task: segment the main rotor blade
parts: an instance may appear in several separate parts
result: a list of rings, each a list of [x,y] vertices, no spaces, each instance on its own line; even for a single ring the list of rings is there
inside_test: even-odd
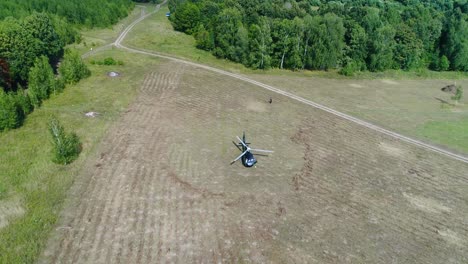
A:
[[[231,162],[231,164],[238,160],[239,159],[249,151],[247,150],[245,151],[241,154],[235,159]]]
[[[242,150],[241,145],[236,143],[233,141],[232,142],[241,152]]]
[[[241,144],[245,146],[247,149],[247,145],[242,141],[240,137],[236,136],[238,140],[239,140]]]
[[[274,151],[267,150],[255,149],[249,149],[252,151],[256,151],[269,153],[273,153]]]

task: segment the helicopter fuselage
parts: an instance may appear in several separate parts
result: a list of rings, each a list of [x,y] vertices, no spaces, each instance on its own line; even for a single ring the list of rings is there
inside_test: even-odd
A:
[[[247,152],[242,158],[242,164],[246,167],[250,167],[254,166],[257,162],[257,161],[254,156],[251,152]]]

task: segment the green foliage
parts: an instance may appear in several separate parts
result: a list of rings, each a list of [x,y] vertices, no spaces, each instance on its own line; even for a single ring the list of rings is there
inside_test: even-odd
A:
[[[78,52],[68,49],[65,52],[64,57],[60,64],[59,68],[59,72],[65,83],[69,84],[73,84],[84,78],[89,77],[91,73],[90,71],[82,60]]]
[[[458,86],[457,86],[455,95],[450,98],[458,103],[461,99],[463,95],[463,89],[460,85]]]
[[[257,69],[267,69],[271,67],[271,62],[270,51],[272,42],[269,23],[265,18],[260,21],[260,25],[253,24],[250,29],[250,45],[249,64],[252,68]]]
[[[43,13],[39,13],[34,12],[30,16],[26,17],[22,23],[23,28],[35,39],[37,40],[37,49],[36,53],[45,55],[51,60],[56,60],[60,57],[63,50],[64,44],[55,30],[54,26],[52,21],[47,14]]]
[[[450,65],[448,58],[444,55],[443,55],[440,60],[439,63],[439,70],[444,71],[448,70]]]
[[[111,57],[108,57],[103,60],[90,60],[90,64],[95,65],[117,65],[121,66],[124,65],[124,62],[120,60],[115,60],[115,59]]]
[[[12,80],[14,84],[20,82],[24,83],[27,80],[29,69],[33,66],[35,58],[41,55],[40,52],[40,40],[33,37],[33,35],[25,29],[20,21],[12,18],[8,18],[0,23],[0,58],[4,58],[8,62]]]
[[[4,130],[13,129],[21,126],[24,121],[26,114],[30,112],[31,107],[28,103],[27,97],[21,93],[17,93],[11,92],[7,93],[0,89],[0,131]]]
[[[98,26],[99,27],[109,26],[127,15],[129,10],[135,5],[131,0],[102,0],[98,1],[90,0],[69,0],[65,1],[59,0],[30,0],[26,1],[8,0],[2,0],[0,3],[0,19],[11,16],[17,18],[22,18],[35,11],[58,15],[60,17],[67,19],[68,22],[73,24],[86,25],[92,27]]]
[[[263,68],[269,59],[270,66],[291,69],[322,69],[341,68],[343,73],[358,70],[384,71],[390,69],[419,70],[419,68],[446,69],[444,56],[450,61],[449,70],[468,71],[468,15],[466,4],[462,1],[425,1],[421,3],[414,1],[296,1],[249,0],[231,1],[187,0],[170,0],[171,20],[175,29],[194,35],[197,48],[211,51],[215,56],[232,60],[253,68]],[[265,40],[271,38],[271,46],[261,52],[261,38]],[[260,29],[266,20],[269,25],[269,36],[262,34]]]
[[[75,133],[71,133],[67,134],[64,129],[56,118],[52,118],[49,122],[49,130],[52,138],[53,148],[53,162],[66,165],[70,163],[76,159],[79,155],[82,149],[80,141],[78,137]]]
[[[450,66],[452,70],[468,71],[468,13],[465,6],[464,8],[456,6],[454,9],[447,12],[447,18],[442,32],[441,43],[442,54],[446,56],[451,64]]]
[[[354,76],[355,72],[359,71],[359,67],[358,63],[350,59],[349,58],[343,68],[339,71],[339,73],[345,76]]]
[[[175,29],[190,34],[194,33],[201,19],[200,15],[200,11],[197,5],[188,1],[186,1],[178,7],[177,11],[172,17],[171,15],[171,20]]]
[[[19,105],[21,108],[24,115],[25,116],[29,114],[33,111],[33,107],[34,108],[30,98],[26,91],[25,91],[21,88],[19,88],[16,92],[16,100]]]
[[[197,29],[194,35],[196,42],[196,47],[205,50],[211,50],[214,46],[214,42],[213,35],[205,29],[205,28],[202,23]]]
[[[4,87],[3,89],[7,90],[11,90],[12,86],[12,81],[9,67],[9,63],[4,59],[1,59],[0,57],[0,87]]]
[[[34,65],[31,69],[29,73],[29,82],[28,93],[32,103],[35,107],[39,107],[44,99],[49,98],[50,94],[56,92],[55,76],[51,67],[48,62],[47,57],[43,56],[37,58]]]

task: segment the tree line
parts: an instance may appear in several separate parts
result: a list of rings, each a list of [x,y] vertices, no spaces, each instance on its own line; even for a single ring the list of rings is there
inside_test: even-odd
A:
[[[93,0],[27,0],[20,1],[14,0],[2,0],[0,3],[0,19],[3,19],[7,17],[22,18],[28,16],[34,11],[42,13],[53,14],[65,19],[68,22],[77,25],[83,25],[89,27],[104,27],[114,24],[120,19],[127,16],[128,12],[133,6],[132,0],[101,0],[97,1]]]
[[[391,69],[409,70],[423,68],[441,71],[449,70],[468,71],[468,2],[464,0],[405,0],[393,1],[359,0],[324,1],[318,0],[223,0],[212,1],[206,0],[169,0],[170,19],[175,29],[194,36],[198,48],[209,51],[216,56],[238,62],[252,68],[265,69],[272,67],[293,69],[325,70],[339,68],[343,74],[349,75],[361,70],[380,71]]]

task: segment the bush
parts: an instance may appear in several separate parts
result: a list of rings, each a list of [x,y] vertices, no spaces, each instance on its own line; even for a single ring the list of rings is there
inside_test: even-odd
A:
[[[24,95],[15,93],[7,93],[0,89],[0,131],[17,128],[23,124],[26,115],[24,109],[23,111],[22,103],[24,103],[24,108],[30,113],[31,105],[27,106],[27,101]]]
[[[463,90],[461,86],[459,86],[461,85],[457,86],[456,92],[454,96],[451,97],[451,99],[457,102],[459,102],[461,99],[463,95]]]
[[[90,60],[90,64],[95,65],[120,65],[118,66],[124,65],[124,62],[120,60],[118,60],[118,61],[111,57],[108,57],[101,61],[99,60]]]
[[[80,80],[89,76],[90,76],[91,72],[84,63],[81,58],[79,54],[75,51],[68,49],[65,53],[64,57],[59,67],[59,72],[61,76],[66,84],[72,84],[76,83]]]
[[[16,101],[21,108],[25,116],[29,114],[33,111],[33,106],[31,102],[30,98],[27,93],[23,90],[22,89],[18,89],[16,96],[15,95]]]
[[[441,58],[439,63],[439,67],[440,71],[447,71],[449,69],[450,63],[448,59],[444,54]]]
[[[57,93],[59,93],[63,91],[65,87],[65,80],[64,82],[63,78],[56,78],[55,80],[54,87],[54,91],[53,89],[54,94]]]
[[[109,58],[105,58],[103,62],[104,65],[115,65],[118,63],[111,57],[107,57]]]
[[[358,72],[360,68],[358,64],[358,63],[355,62],[351,60],[349,60],[346,64],[339,72],[341,75],[348,76],[354,76],[354,75],[357,70]]]
[[[82,149],[80,140],[79,140],[78,136],[74,133],[67,134],[64,129],[60,124],[58,120],[54,118],[52,118],[49,123],[49,130],[51,134],[52,138],[53,148],[53,157],[52,161],[58,164],[68,164],[75,160],[79,155]]]

